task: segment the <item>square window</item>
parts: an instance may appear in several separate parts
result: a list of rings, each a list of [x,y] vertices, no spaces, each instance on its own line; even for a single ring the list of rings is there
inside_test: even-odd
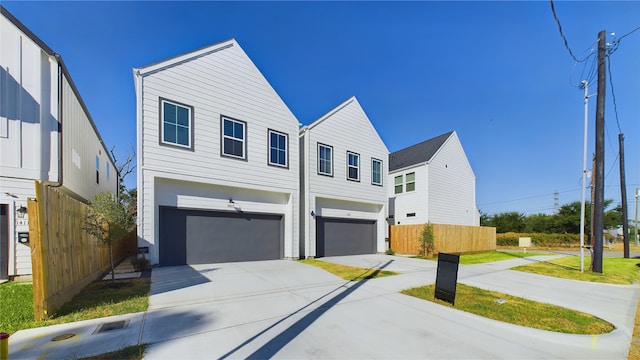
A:
[[[394,192],[395,194],[399,194],[403,192],[403,175],[399,175],[394,178]]]
[[[406,190],[407,192],[416,190],[415,189],[415,173],[410,173],[406,174]]]
[[[221,145],[222,147],[221,152],[223,156],[236,157],[234,158],[246,159],[246,123],[238,120],[222,117],[222,141]]]
[[[165,144],[192,149],[192,108],[181,104],[163,99],[161,99],[161,144]]]
[[[333,176],[333,148],[330,146],[318,143],[318,174],[330,176]]]
[[[288,137],[286,134],[282,133],[272,130],[268,130],[269,138],[269,155],[268,164],[271,165],[283,167],[288,167]]]
[[[347,179],[350,180],[354,181],[358,181],[360,180],[359,175],[359,154],[347,151]]]
[[[375,185],[383,185],[382,180],[382,161],[378,159],[372,159],[372,167],[371,165],[372,171],[372,184]]]

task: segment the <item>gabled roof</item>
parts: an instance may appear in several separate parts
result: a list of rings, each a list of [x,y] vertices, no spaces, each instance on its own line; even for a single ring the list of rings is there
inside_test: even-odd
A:
[[[445,143],[454,133],[454,130],[425,141],[400,150],[392,153],[389,156],[389,173],[399,169],[423,163],[428,163]]]

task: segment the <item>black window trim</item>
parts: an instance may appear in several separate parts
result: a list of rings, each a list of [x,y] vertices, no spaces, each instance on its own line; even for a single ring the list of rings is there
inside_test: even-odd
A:
[[[164,146],[191,151],[195,151],[194,142],[195,118],[195,114],[194,107],[177,101],[161,97],[159,97],[159,145]],[[167,102],[175,105],[187,108],[190,112],[190,123],[189,130],[190,146],[185,146],[169,142],[165,142],[163,138],[163,129],[164,125],[163,112],[163,102]]]
[[[383,186],[384,182],[383,160],[376,158],[371,157],[371,184],[375,186]],[[375,183],[373,177],[373,165],[374,161],[378,161],[380,164],[380,183]]]
[[[317,145],[317,174],[320,175],[324,176],[333,177],[334,175],[334,150],[333,146],[326,144],[318,142]],[[331,170],[330,174],[320,172],[320,148],[321,146],[326,147],[331,149]]]
[[[346,153],[346,177],[348,181],[360,182],[361,176],[361,160],[360,162],[361,157],[360,154],[353,151],[347,150]],[[358,163],[357,167],[358,177],[354,179],[350,177],[349,169],[353,166],[349,164],[349,156],[352,155],[356,155],[357,157]]]
[[[248,146],[247,147],[248,137],[248,126],[246,121],[241,120],[228,116],[220,114],[220,156],[222,157],[244,161],[248,161],[248,156],[247,152]],[[230,121],[239,123],[243,124],[244,129],[243,150],[243,157],[236,156],[224,153],[224,121],[225,119]]]
[[[285,169],[289,169],[289,138],[288,134],[274,129],[268,128],[267,131],[267,165],[279,168]],[[285,159],[285,165],[274,163],[271,162],[271,133],[273,133],[284,136],[286,140]]]

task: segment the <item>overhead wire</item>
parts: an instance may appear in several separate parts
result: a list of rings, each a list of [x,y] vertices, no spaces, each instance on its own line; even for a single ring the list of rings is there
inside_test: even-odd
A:
[[[564,35],[560,21],[556,13],[554,5],[553,0],[550,0],[550,6],[561,37],[563,41],[565,47],[574,61],[577,62],[585,62],[588,57],[584,59],[580,60],[576,58],[576,57],[573,53],[568,43],[568,41],[565,35]]]

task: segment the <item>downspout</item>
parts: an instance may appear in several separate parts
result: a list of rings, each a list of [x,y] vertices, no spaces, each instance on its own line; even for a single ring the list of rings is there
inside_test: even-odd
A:
[[[304,228],[305,258],[315,257],[315,250],[314,252],[314,256],[310,256],[311,252],[310,243],[310,232],[311,219],[310,198],[309,177],[310,171],[309,166],[310,128],[308,127],[303,128],[304,146],[304,170],[303,174],[304,190],[304,219]]]

